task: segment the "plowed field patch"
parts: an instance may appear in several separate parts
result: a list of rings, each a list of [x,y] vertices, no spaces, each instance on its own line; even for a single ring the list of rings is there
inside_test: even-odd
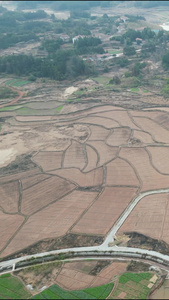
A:
[[[46,238],[52,238],[61,236],[65,234],[68,230],[78,219],[83,212],[94,200],[98,194],[97,192],[89,192],[75,191],[60,200],[59,199],[56,203],[52,204],[40,211],[31,216],[9,244],[1,256],[5,256],[25,248],[37,242]],[[8,216],[3,214],[2,224],[5,224],[0,228],[4,228],[2,232],[3,237],[7,242],[9,239],[10,230],[8,236],[6,230],[8,223]],[[15,230],[14,229],[19,221],[19,217],[17,216],[9,216],[9,220],[14,219],[11,230]],[[22,219],[24,217],[20,217]]]
[[[140,184],[138,179],[133,169],[130,164],[125,161],[118,158],[107,164],[107,172],[106,185],[117,185],[134,186],[139,186]]]
[[[75,187],[73,184],[65,180],[55,176],[52,176],[52,178],[47,179],[42,182],[38,183],[27,189],[23,191],[22,200],[21,210],[23,214],[29,215],[33,213],[47,205],[52,202],[55,201],[66,194],[74,189]]]
[[[73,228],[72,232],[91,234],[106,234],[110,229],[126,207],[136,194],[137,189],[135,188],[108,187],[106,187],[104,191],[100,196],[89,209],[82,217]]]
[[[18,212],[19,193],[19,182],[17,181],[13,181],[13,182],[1,184],[0,187],[0,207],[2,207],[3,208],[5,212],[11,213],[15,213]]]
[[[61,168],[61,164],[63,152],[43,151],[45,152],[40,152],[35,156],[34,156],[33,160],[41,166],[44,171],[47,171],[56,169]]]
[[[77,169],[72,168],[68,169],[62,169],[50,172],[51,174],[55,174],[62,177],[72,181],[82,187],[89,187],[102,185],[103,181],[103,170],[102,168],[98,168],[87,173],[83,173],[79,170]]]

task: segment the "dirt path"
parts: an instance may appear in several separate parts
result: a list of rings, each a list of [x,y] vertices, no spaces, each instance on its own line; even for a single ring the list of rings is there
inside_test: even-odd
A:
[[[25,93],[21,91],[13,88],[12,87],[8,87],[14,92],[17,92],[18,94],[19,95],[15,97],[11,102],[4,104],[0,105],[0,109],[1,108],[15,104],[17,101],[21,99],[24,94]]]

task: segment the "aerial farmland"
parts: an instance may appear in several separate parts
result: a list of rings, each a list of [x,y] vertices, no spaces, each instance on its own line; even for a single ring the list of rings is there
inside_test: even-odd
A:
[[[0,36],[4,46],[0,46],[0,239],[0,297],[14,299],[54,299],[84,299],[151,299],[155,297],[169,297],[163,292],[168,281],[169,263],[169,234],[168,230],[169,218],[169,83],[169,36],[166,26],[165,6],[151,7],[151,14],[148,4],[133,4],[129,1],[107,2],[106,6],[98,4],[95,9],[87,2],[79,1],[83,13],[64,2],[59,6],[56,2],[45,4],[38,0],[36,4],[13,3],[14,7],[7,1],[0,9],[0,22],[3,32]],[[18,38],[4,21],[4,16],[9,16],[9,20],[18,31]],[[13,41],[7,39],[9,34],[13,35]],[[133,30],[134,22],[138,25]]]

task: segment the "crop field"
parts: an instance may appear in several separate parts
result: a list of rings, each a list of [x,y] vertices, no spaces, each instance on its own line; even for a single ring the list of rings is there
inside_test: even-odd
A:
[[[11,117],[2,123],[0,140],[2,148],[0,155],[3,168],[0,177],[0,190],[2,197],[0,201],[1,210],[0,215],[0,223],[2,227],[0,234],[1,243],[0,248],[0,257],[6,257],[49,238],[59,238],[69,233],[80,235],[98,235],[104,238],[129,204],[141,192],[169,188],[169,165],[168,161],[169,147],[169,111],[165,108],[160,107],[160,110],[140,111],[128,109],[112,105],[105,105],[82,109],[80,103],[74,104],[66,103],[66,98],[52,100],[45,99],[37,96],[30,101],[23,99],[27,103],[3,107],[1,113],[6,113]],[[133,210],[119,230],[120,234],[124,232],[134,230],[168,242],[167,221],[168,211],[167,196],[161,194],[144,197]],[[65,108],[75,104],[80,110],[73,112],[69,109],[67,114],[60,113],[63,107],[62,102]],[[22,155],[30,155],[30,161],[28,166],[20,162]],[[7,81],[7,85],[15,83],[15,79]],[[154,227],[152,231],[149,218]]]
[[[151,289],[154,284],[152,283],[151,285],[151,279],[154,275],[151,273],[124,273],[124,274],[120,276],[118,284],[113,291],[109,298],[110,299],[147,299],[148,295],[149,294]]]
[[[5,274],[0,276],[0,298],[3,299],[28,299],[31,295],[26,289],[19,279],[14,277],[9,274]]]
[[[16,87],[22,87],[22,86],[30,83],[30,81],[17,79],[12,80],[8,81],[4,84]]]
[[[112,289],[114,284],[112,283],[109,284],[93,288],[89,288],[84,290],[76,291],[71,291],[71,292],[63,290],[59,286],[55,285],[51,286],[50,288],[35,296],[30,299],[34,299],[78,299],[105,299],[110,293]]]

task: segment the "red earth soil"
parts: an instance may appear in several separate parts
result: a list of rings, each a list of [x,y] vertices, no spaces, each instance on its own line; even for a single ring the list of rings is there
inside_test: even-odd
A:
[[[92,192],[74,191],[60,200],[59,200],[53,204],[51,204],[47,207],[31,216],[22,227],[20,230],[6,248],[1,254],[1,257],[3,257],[25,248],[37,242],[46,238],[53,238],[61,236],[66,234],[67,232],[80,217],[87,207],[88,208],[95,199],[98,194],[97,192]],[[13,226],[11,229],[13,232],[17,229],[14,229],[19,222],[20,218],[24,219],[24,217],[16,215],[17,216],[11,216],[5,215],[4,219],[0,217],[0,221],[2,224],[1,228],[4,228],[1,233],[0,238],[1,240],[1,234],[7,243],[11,235],[6,231],[7,225],[10,229],[10,217],[13,221],[14,218]],[[7,221],[4,221],[6,216]]]
[[[113,131],[111,135],[109,135],[106,141],[109,146],[119,146],[125,144],[127,144],[129,139],[130,139],[131,131],[131,129],[129,128],[116,128],[114,129],[113,130]]]
[[[43,181],[32,186],[23,191],[22,196],[21,210],[23,214],[29,215],[36,212],[37,210],[41,209],[45,206],[57,200],[73,190],[76,186],[68,181],[65,180],[56,176],[53,176],[49,178],[44,180]]]
[[[156,141],[163,143],[169,143],[169,131],[158,124],[152,120],[142,117],[134,117],[135,122],[144,130],[149,132]]]
[[[40,165],[44,171],[47,171],[56,169],[61,168],[61,164],[63,152],[62,151],[58,152],[48,151],[39,152],[39,153],[33,157],[34,162]]]
[[[83,173],[79,170],[74,168],[66,169],[62,169],[50,172],[51,174],[55,174],[64,178],[70,180],[78,185],[82,187],[89,187],[102,185],[103,181],[103,170],[101,167],[87,173]]]
[[[169,194],[153,194],[155,195],[150,195],[143,198],[137,205],[123,224],[118,233],[129,232],[133,231],[138,232],[142,234],[147,235],[153,238],[165,241],[165,242],[169,243],[169,230],[168,232],[169,224]]]
[[[147,147],[148,152],[151,154],[152,160],[153,165],[157,168],[158,171],[162,173],[169,174],[169,147],[158,147],[152,146],[154,147]]]
[[[17,181],[12,181],[14,182],[5,183],[0,185],[0,208],[1,206],[3,210],[8,213],[16,213],[18,212],[19,196],[19,182]]]
[[[100,196],[89,209],[81,218],[73,228],[71,233],[76,233],[97,234],[106,234],[111,228],[115,222],[129,203],[136,195],[137,188],[115,187],[106,187],[102,194]]]
[[[122,148],[120,151],[119,156],[126,159],[131,165],[135,167],[136,172],[141,180],[142,182],[142,186],[141,191],[151,190],[164,188],[168,188],[169,186],[169,176],[165,175],[162,175],[155,170],[150,162],[150,160],[148,154],[144,148]]]
[[[133,169],[130,164],[123,160],[119,158],[118,158],[107,164],[107,172],[106,185],[120,185],[129,186],[139,186],[140,184],[138,179]]]
[[[92,146],[98,154],[99,157],[98,166],[101,166],[111,160],[115,158],[118,152],[118,147],[113,147],[109,146],[102,141],[89,141],[91,142],[87,142],[87,144]]]

